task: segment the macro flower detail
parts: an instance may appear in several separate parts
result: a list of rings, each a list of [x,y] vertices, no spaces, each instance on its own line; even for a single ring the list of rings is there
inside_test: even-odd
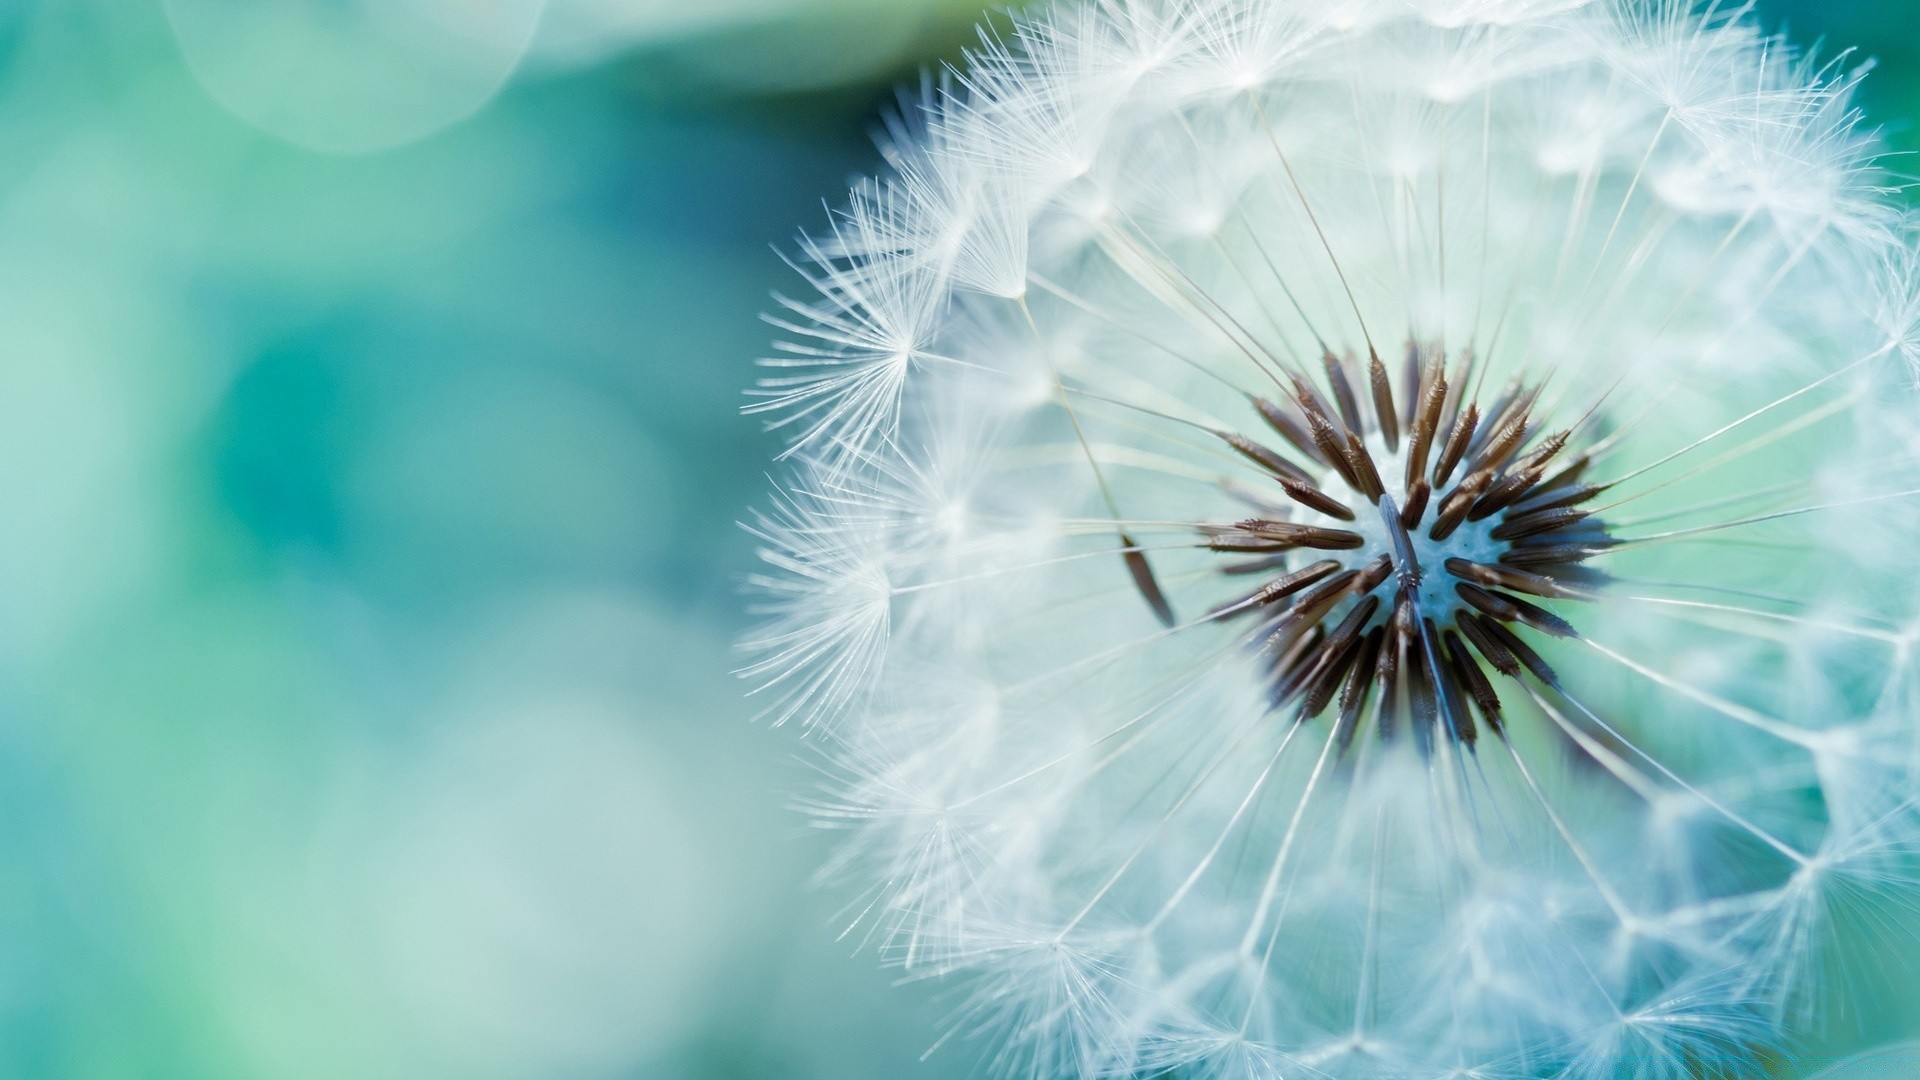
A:
[[[1268,575],[1270,581],[1211,613],[1221,619],[1272,612],[1260,628],[1273,705],[1311,719],[1338,699],[1337,745],[1348,748],[1374,694],[1380,697],[1374,716],[1381,737],[1390,736],[1401,721],[1402,671],[1415,736],[1429,751],[1435,734],[1471,744],[1478,735],[1474,715],[1497,732],[1503,712],[1488,672],[1558,686],[1551,667],[1510,628],[1522,625],[1556,637],[1575,636],[1568,622],[1529,599],[1580,598],[1603,578],[1583,564],[1612,545],[1590,504],[1606,487],[1580,482],[1591,460],[1583,453],[1558,461],[1576,432],[1567,429],[1540,437],[1531,417],[1540,389],[1515,384],[1482,416],[1478,402],[1462,400],[1471,371],[1461,364],[1450,381],[1440,357],[1422,365],[1418,348],[1408,348],[1399,406],[1386,368],[1376,355],[1367,366],[1364,405],[1353,364],[1327,354],[1323,359],[1333,406],[1305,379],[1296,380],[1287,406],[1258,398],[1253,407],[1302,461],[1324,473],[1324,486],[1283,454],[1244,435],[1227,435],[1226,442],[1269,475],[1293,507],[1243,491],[1253,509],[1271,515],[1203,529],[1214,551],[1254,557],[1221,567],[1229,575]],[[1293,567],[1290,551],[1358,552],[1347,564],[1330,557]],[[1142,576],[1142,590],[1166,620],[1172,617],[1156,582]],[[1349,493],[1344,502],[1322,486]]]
[[[1920,894],[1919,576],[1910,549],[1920,518],[1920,257],[1849,101],[1858,72],[1805,59],[1740,16],[1673,3],[1583,0],[1102,0],[1040,12],[904,102],[885,149],[890,172],[860,185],[795,259],[817,296],[782,300],[782,344],[751,407],[788,436],[786,487],[752,527],[766,561],[748,671],[773,718],[803,724],[828,777],[808,807],[845,840],[824,875],[855,894],[850,921],[908,974],[965,987],[952,1038],[982,1047],[993,1074],[1024,1077],[1669,1077],[1783,1075],[1873,1037],[1874,967],[1901,964]]]

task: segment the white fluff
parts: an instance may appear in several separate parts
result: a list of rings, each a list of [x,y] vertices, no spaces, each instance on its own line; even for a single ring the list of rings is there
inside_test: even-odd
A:
[[[1801,58],[1739,17],[1623,0],[1099,0],[1034,16],[902,107],[885,177],[863,184],[798,261],[816,296],[782,303],[787,340],[755,404],[792,435],[792,487],[754,527],[770,565],[759,587],[773,618],[749,648],[773,717],[805,722],[833,777],[814,809],[849,837],[831,875],[852,882],[873,940],[912,974],[968,980],[957,1033],[980,1044],[997,1075],[1028,1077],[1744,1076],[1833,1034],[1848,979],[1914,910],[1916,713],[1916,356],[1920,356],[1920,264],[1848,101],[1856,74]],[[1514,373],[1548,378],[1543,410],[1565,425],[1595,409],[1605,435],[1606,524],[1628,544],[1595,564],[1617,576],[1592,603],[1552,603],[1582,637],[1536,645],[1563,684],[1502,682],[1508,734],[1432,750],[1367,738],[1339,754],[1326,718],[1301,723],[1268,707],[1245,626],[1200,618],[1239,590],[1192,528],[1248,515],[1232,494],[1261,481],[1212,431],[1262,432],[1246,399],[1285,369],[1316,370],[1322,349],[1396,358],[1410,340],[1477,356],[1487,394]],[[1122,532],[1146,555],[1182,623],[1160,627],[1118,555]]]

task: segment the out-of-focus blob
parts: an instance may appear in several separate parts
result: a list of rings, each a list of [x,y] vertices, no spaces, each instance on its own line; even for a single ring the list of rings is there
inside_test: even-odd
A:
[[[517,580],[523,576],[589,574],[614,578],[636,572],[671,548],[681,498],[672,461],[632,415],[613,404],[532,372],[476,368],[461,386],[438,386],[377,417],[350,465],[346,526],[364,572],[398,589]]]
[[[735,840],[697,821],[688,802],[697,796],[669,749],[636,726],[621,701],[579,692],[453,707],[413,742],[351,741],[324,758],[318,807],[286,806],[263,794],[258,818],[311,821],[293,833],[259,830],[251,837],[224,814],[216,852],[231,884],[210,901],[225,921],[221,958],[212,965],[213,1008],[238,1035],[244,1075],[290,1080],[339,1076],[515,1078],[622,1075],[684,1039],[715,1000],[712,978],[738,924],[728,884],[714,869],[710,852]],[[275,857],[265,841],[275,835],[292,858]],[[341,1036],[315,1045],[314,1028]]]
[[[164,0],[169,20],[190,69],[207,92],[229,111],[263,130],[310,150],[341,154],[372,152],[411,143],[470,115],[491,100],[518,67],[536,31],[546,0]]]
[[[628,49],[642,48],[677,71],[725,90],[741,93],[775,93],[811,90],[875,80],[922,59],[925,49],[937,46],[940,28],[965,26],[980,10],[964,0],[701,0],[551,0],[534,49],[538,60],[562,66],[586,66]]]
[[[658,42],[772,18],[789,17],[796,8],[821,5],[820,0],[705,0],[696,4],[678,0],[549,0],[534,50],[540,58],[566,66],[590,66],[636,44]]]
[[[319,1068],[304,1067],[296,1041],[256,1042],[252,1063],[272,1076],[454,1076],[486,1080],[548,1076],[653,1075],[644,1064],[685,1040],[726,997],[716,979],[733,951],[770,933],[750,899],[771,889],[762,866],[779,858],[760,832],[765,820],[731,806],[755,767],[701,737],[723,691],[725,645],[605,593],[528,594],[473,614],[458,641],[437,640],[427,682],[440,688],[415,718],[416,734],[348,740],[331,762],[312,841],[278,896],[294,897],[294,920],[269,907],[258,916],[290,923],[285,949],[253,958],[291,957],[300,976],[339,1004],[329,1020],[362,1038],[360,1048],[329,1048]],[[234,970],[227,981],[236,1011],[263,995],[248,973]],[[710,671],[713,676],[663,685],[655,670]],[[696,747],[715,757],[695,778],[684,765]],[[299,996],[282,992],[270,1007],[299,1007]],[[636,716],[632,696],[644,687],[653,697]],[[635,667],[634,656],[652,658],[663,667]],[[235,898],[243,911],[257,884]]]
[[[162,291],[146,292],[126,253],[137,244],[162,245],[141,211],[170,203],[111,170],[134,168],[119,148],[101,140],[38,163],[7,194],[7,212],[0,216],[0,342],[4,342],[5,390],[0,395],[0,592],[0,665],[15,673],[55,657],[94,621],[155,587],[170,539],[160,508],[167,498],[154,475],[203,402],[193,379],[161,364],[203,345]]]
[[[416,1029],[432,1033],[453,1074],[516,1076],[552,1069],[564,1074],[609,1072],[643,1058],[657,1043],[679,1035],[704,997],[701,981],[725,939],[726,920],[715,908],[714,886],[676,780],[677,766],[645,743],[618,704],[533,703],[454,725],[419,773],[404,780],[390,818],[351,845],[363,855],[365,911],[378,913],[367,940],[386,943],[374,966],[393,984]]]

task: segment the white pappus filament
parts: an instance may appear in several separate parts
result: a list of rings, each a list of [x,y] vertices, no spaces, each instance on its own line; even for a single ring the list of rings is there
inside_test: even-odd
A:
[[[862,184],[794,260],[812,289],[772,319],[786,334],[749,406],[790,438],[785,489],[752,527],[766,560],[748,671],[774,718],[802,723],[830,778],[809,809],[846,838],[827,874],[857,888],[851,921],[911,973],[968,987],[954,1034],[984,1048],[996,1076],[1066,1078],[1753,1076],[1844,1045],[1863,1002],[1847,994],[1920,909],[1917,527],[1920,523],[1920,258],[1849,100],[1858,72],[1801,58],[1741,15],[1635,0],[1091,0],[1036,13],[906,101],[889,129],[887,174]]]

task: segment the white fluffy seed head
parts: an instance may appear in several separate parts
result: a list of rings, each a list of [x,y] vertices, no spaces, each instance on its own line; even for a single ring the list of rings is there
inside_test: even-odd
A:
[[[830,874],[853,881],[873,941],[914,971],[974,980],[960,1026],[1004,1076],[1739,1076],[1827,1035],[1843,982],[1912,908],[1920,835],[1911,795],[1920,754],[1920,580],[1909,558],[1920,499],[1914,368],[1920,357],[1920,259],[1848,102],[1856,74],[1799,57],[1744,18],[1633,0],[1093,0],[1035,16],[902,104],[883,177],[863,184],[796,260],[817,296],[782,302],[783,345],[753,406],[791,436],[791,487],[754,526],[769,566],[756,584],[769,621],[750,647],[770,716],[805,722],[833,777],[813,808],[849,838]]]

